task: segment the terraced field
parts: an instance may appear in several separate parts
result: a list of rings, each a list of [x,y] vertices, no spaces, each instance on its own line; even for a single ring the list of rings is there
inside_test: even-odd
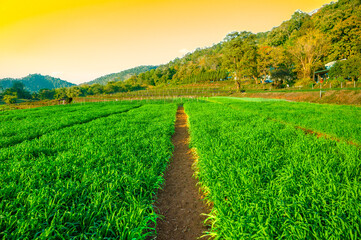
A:
[[[155,230],[160,217],[155,208],[158,190],[164,186],[164,177],[173,156],[172,136],[175,130],[177,105],[184,103],[185,112],[189,118],[190,146],[196,154],[195,173],[203,194],[211,209],[208,215],[208,230],[203,234],[216,239],[361,239],[361,109],[354,107],[246,99],[222,98],[210,98],[206,100],[185,100],[173,102],[147,101],[92,103],[81,105],[56,106],[25,110],[4,111],[0,113],[0,239],[147,239],[158,236]],[[174,236],[181,236],[183,231],[193,231],[189,229],[174,229]],[[186,219],[190,210],[179,207]],[[178,196],[183,197],[182,191],[178,189]],[[197,206],[188,200],[186,205]]]

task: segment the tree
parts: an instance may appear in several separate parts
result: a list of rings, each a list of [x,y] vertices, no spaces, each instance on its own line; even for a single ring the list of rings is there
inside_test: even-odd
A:
[[[354,83],[361,78],[361,57],[359,56],[354,56],[350,58],[349,59],[336,62],[332,67],[329,72],[330,79],[331,78],[336,79],[342,82],[346,79],[352,80]]]
[[[228,42],[233,40],[240,36],[240,33],[236,31],[230,33],[229,32],[223,40],[224,42]]]
[[[321,59],[326,56],[329,50],[330,42],[328,38],[318,30],[310,30],[307,34],[298,38],[295,44],[289,49],[289,53],[293,56],[295,64],[296,70],[298,73],[299,78],[304,79],[310,79],[313,72],[318,66],[322,65]]]
[[[81,93],[81,92],[79,88],[80,87],[75,86],[71,87],[70,87],[66,89],[66,96],[69,98],[73,98],[78,97]]]
[[[344,76],[346,76],[354,82],[361,78],[361,57],[355,56],[352,57],[345,61],[342,62],[344,62],[343,73],[344,71]]]
[[[53,96],[57,99],[63,99],[67,97],[66,88],[59,88],[55,90],[55,96]]]
[[[354,55],[361,53],[361,18],[354,16],[352,16],[347,19],[343,21],[339,21],[337,25],[333,28],[330,34],[332,42],[332,48],[329,60],[337,59],[341,59],[348,58]]]
[[[230,72],[234,72],[235,77],[234,77],[236,85],[239,91],[241,87],[241,79],[244,80],[248,77],[252,77],[256,80],[258,76],[257,63],[257,47],[255,39],[255,35],[249,32],[242,32],[237,34],[236,33],[237,37],[229,37],[224,49],[223,60],[223,67],[227,69]]]
[[[17,94],[16,93],[12,95],[8,94],[7,94],[3,96],[3,101],[8,104],[11,104],[16,103],[17,98]]]
[[[54,99],[55,94],[55,90],[45,89],[40,89],[38,93],[38,96],[37,97],[41,100],[50,99]]]
[[[283,47],[279,47],[261,46],[258,50],[258,59],[257,61],[258,65],[258,70],[263,80],[266,80],[267,76],[271,76],[271,70],[275,70],[276,69],[281,65],[285,63],[286,58],[285,56]],[[284,66],[283,69],[287,69]]]
[[[101,94],[104,92],[104,86],[103,86],[99,84],[92,84],[89,89],[90,90],[88,90],[90,94],[94,95]]]
[[[293,35],[298,32],[306,21],[307,23],[310,19],[310,16],[306,13],[302,12],[298,10],[292,15],[291,19],[282,23],[279,27],[272,29],[272,30],[269,34],[266,41],[271,46],[280,46],[285,45],[285,44],[291,37]]]
[[[22,82],[18,81],[14,81],[11,88],[5,90],[5,94],[11,95],[12,95],[11,93],[16,93],[17,97],[23,99],[31,99],[31,94],[26,89],[25,91],[25,86]],[[10,92],[10,94],[8,93]]]
[[[330,69],[328,74],[330,78],[334,79],[345,78],[346,78],[343,70],[344,69],[344,65],[343,62],[345,61],[337,61]]]

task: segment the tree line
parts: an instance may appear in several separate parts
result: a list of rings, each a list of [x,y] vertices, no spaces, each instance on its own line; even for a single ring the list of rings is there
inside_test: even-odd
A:
[[[17,99],[34,100],[42,100],[63,99],[65,100],[71,98],[89,96],[94,95],[107,94],[111,94],[119,92],[126,92],[145,89],[143,88],[145,87],[137,84],[131,84],[120,81],[117,82],[113,81],[109,82],[105,85],[97,84],[93,84],[91,85],[85,84],[77,86],[67,87],[55,89],[41,89],[37,92],[30,93],[25,87],[22,82],[14,81],[13,86],[4,90],[0,94],[0,99],[6,103],[11,104],[16,103]]]
[[[197,49],[193,52],[150,71],[135,75],[127,80],[130,84],[136,84],[156,86],[162,86],[202,82],[207,81],[219,81],[230,77],[235,80],[238,89],[246,82],[251,82],[258,85],[270,77],[276,87],[284,87],[288,85],[306,86],[313,83],[314,73],[325,68],[326,63],[338,60],[348,59],[342,63],[348,66],[342,73],[330,74],[331,78],[357,81],[360,77],[360,61],[356,61],[361,57],[361,0],[340,0],[325,6],[312,16],[297,10],[290,19],[268,32],[254,34],[250,32],[233,32],[229,34],[219,43],[209,48]]]

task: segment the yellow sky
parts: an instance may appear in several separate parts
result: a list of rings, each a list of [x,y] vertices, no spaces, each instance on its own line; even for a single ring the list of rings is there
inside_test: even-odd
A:
[[[246,30],[254,32],[267,31],[290,18],[294,11],[298,9],[309,12],[331,1],[328,0],[255,0],[251,1],[247,0],[0,0],[0,78],[9,77],[23,77],[31,73],[38,73],[50,75],[75,83],[79,83],[92,80],[97,77],[141,65],[158,65],[169,61],[199,47],[209,46],[222,40],[228,32]]]

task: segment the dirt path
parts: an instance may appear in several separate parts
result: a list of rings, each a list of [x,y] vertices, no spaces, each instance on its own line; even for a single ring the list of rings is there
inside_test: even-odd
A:
[[[208,213],[207,208],[201,200],[198,188],[196,185],[197,181],[192,177],[193,173],[192,166],[194,159],[189,146],[189,137],[187,123],[187,116],[184,111],[184,107],[179,107],[176,116],[175,133],[172,140],[175,147],[173,155],[173,159],[165,175],[165,188],[158,193],[158,199],[156,205],[158,209],[157,213],[163,215],[164,219],[157,220],[157,235],[156,239],[165,240],[178,240],[183,239],[188,240],[196,239],[202,235],[202,233],[208,229],[202,225],[206,217],[201,215],[201,213]]]

